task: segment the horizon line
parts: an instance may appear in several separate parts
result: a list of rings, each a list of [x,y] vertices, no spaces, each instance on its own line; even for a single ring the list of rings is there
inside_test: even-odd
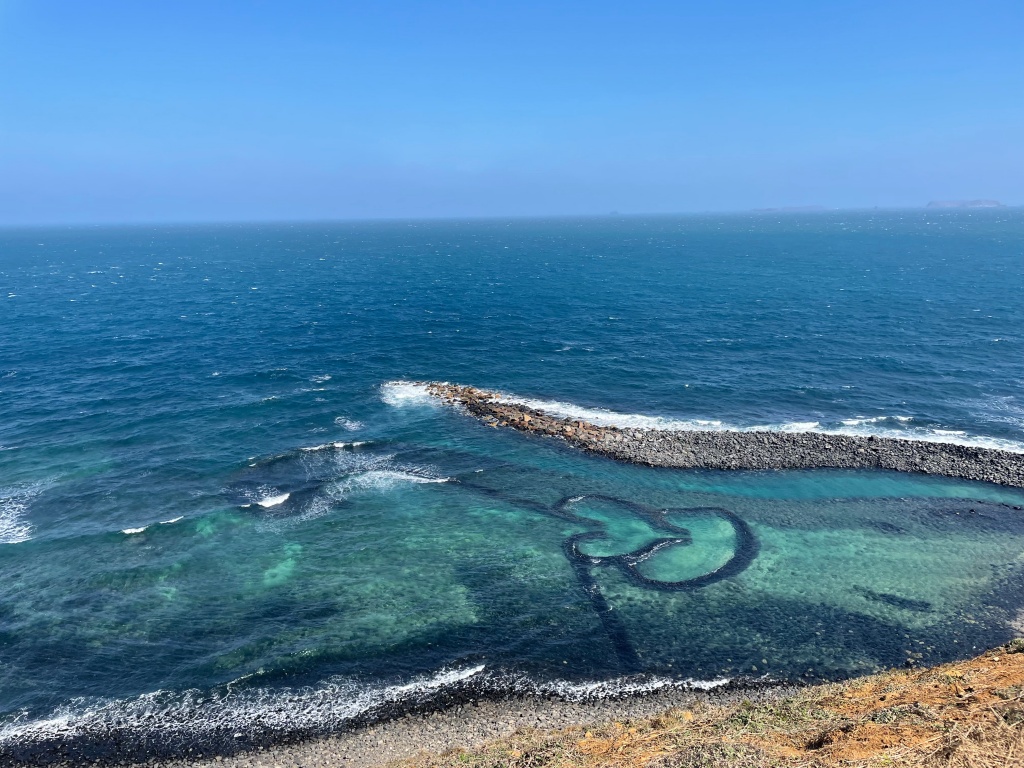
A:
[[[302,225],[351,223],[492,221],[497,220],[542,220],[687,217],[707,216],[772,215],[816,215],[833,213],[908,212],[932,211],[951,212],[1005,211],[1023,208],[1024,204],[1009,203],[996,206],[932,206],[927,204],[912,206],[868,206],[830,207],[813,205],[803,206],[787,206],[740,209],[715,209],[668,212],[630,212],[612,211],[605,213],[498,214],[415,216],[362,216],[326,218],[322,217],[210,219],[178,219],[75,221],[46,221],[19,223],[0,223],[0,230],[47,228],[107,228],[202,226]]]

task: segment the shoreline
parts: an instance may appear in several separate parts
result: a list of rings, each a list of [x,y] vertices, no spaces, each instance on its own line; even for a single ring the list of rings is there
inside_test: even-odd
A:
[[[738,683],[708,690],[676,687],[575,701],[552,694],[519,695],[508,697],[478,697],[439,702],[425,708],[359,724],[334,733],[299,738],[227,755],[156,760],[164,768],[233,768],[290,765],[355,768],[372,768],[412,759],[424,753],[442,753],[452,750],[475,749],[525,730],[557,730],[621,720],[649,718],[671,709],[699,707],[731,707],[746,701],[765,705],[779,702],[810,686],[770,683]]]
[[[451,750],[444,754],[419,753],[414,759],[389,764],[396,768],[492,768],[537,768],[544,765],[562,768],[647,768],[691,765],[706,768],[750,768],[757,766],[838,768],[842,766],[901,765],[935,768],[954,766],[992,767],[1019,764],[1024,742],[1024,639],[1018,639],[971,659],[919,670],[893,670],[834,684],[807,687],[770,701],[744,700],[730,705],[714,704],[672,708],[649,717],[616,720],[597,725],[581,724],[561,729],[527,729],[479,748]]]
[[[179,746],[165,751],[148,737],[101,729],[49,742],[41,749],[0,749],[0,765],[132,765],[157,764],[173,768],[197,766],[269,766],[289,765],[368,768],[455,749],[475,750],[528,729],[550,732],[622,720],[651,718],[671,709],[698,707],[732,708],[745,701],[768,706],[803,692],[847,684],[822,682],[806,685],[765,680],[738,679],[710,690],[678,683],[655,689],[625,691],[579,699],[552,691],[490,690],[458,685],[427,697],[384,703],[329,729],[270,734],[233,734],[231,729],[175,740]],[[719,470],[876,469],[937,475],[1024,489],[1024,455],[996,449],[905,439],[812,433],[670,430],[600,426],[578,419],[557,417],[483,389],[445,383],[415,382],[437,401],[462,410],[491,428],[508,427],[524,433],[561,439],[571,447],[619,461],[653,467]],[[153,735],[161,732],[161,724],[153,722]]]
[[[710,686],[676,680],[662,685],[574,695],[556,690],[478,687],[471,678],[425,695],[381,703],[341,723],[287,731],[247,732],[237,724],[198,732],[175,729],[176,721],[154,710],[148,730],[121,729],[116,719],[79,730],[68,724],[45,739],[0,747],[0,766],[130,766],[157,765],[173,768],[196,766],[239,766],[288,764],[359,767],[365,768],[411,757],[425,748],[439,753],[453,748],[472,749],[526,728],[561,728],[625,718],[649,717],[670,708],[697,706],[730,706],[744,700],[769,703],[813,686],[740,677]]]
[[[560,418],[504,398],[501,394],[468,386],[434,382],[413,382],[424,387],[430,396],[443,403],[459,407],[491,427],[507,427],[526,433],[558,438],[579,449],[629,463],[677,469],[750,470],[821,469],[876,469],[944,476],[1024,489],[1024,455],[996,449],[910,439],[803,432],[665,430],[600,426],[580,419]]]
[[[619,758],[609,753],[603,765],[639,766],[631,757],[651,751],[645,745],[657,739],[661,755],[704,756],[701,766],[731,768],[768,762],[747,763],[744,757],[772,757],[770,764],[803,766],[813,757],[816,765],[848,765],[851,759],[877,756],[886,764],[898,764],[912,746],[934,749],[930,744],[952,737],[951,751],[961,751],[966,743],[956,738],[963,730],[984,731],[989,743],[1012,753],[1024,740],[1024,640],[1017,639],[964,660],[922,668],[886,670],[842,681],[809,685],[725,686],[710,690],[672,688],[576,702],[549,695],[453,701],[446,706],[408,712],[383,722],[366,723],[332,734],[312,735],[229,754],[150,759],[134,763],[172,768],[280,768],[285,765],[312,768],[452,767],[467,764],[532,768],[549,763],[540,756],[569,758],[550,763],[565,766],[589,766],[590,749],[611,735],[624,753]],[[63,765],[120,765],[120,761],[91,758],[59,763]],[[751,731],[744,724],[761,723]]]

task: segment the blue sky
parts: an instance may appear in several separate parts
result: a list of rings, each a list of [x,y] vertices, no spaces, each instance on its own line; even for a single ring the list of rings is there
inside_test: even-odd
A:
[[[805,205],[837,207],[920,206],[932,199],[989,197],[1024,205],[1024,2],[1004,2],[647,2],[315,2],[0,0],[0,223],[181,221],[686,212]]]

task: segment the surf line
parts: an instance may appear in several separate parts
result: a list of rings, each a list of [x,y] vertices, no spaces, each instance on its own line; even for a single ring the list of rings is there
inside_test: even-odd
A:
[[[570,522],[590,527],[590,530],[574,534],[563,541],[563,551],[582,590],[610,641],[623,672],[634,673],[643,671],[643,665],[620,616],[608,602],[595,578],[593,568],[614,567],[636,586],[662,591],[693,591],[741,573],[757,558],[760,544],[748,524],[732,511],[717,507],[671,508],[654,508],[614,496],[599,494],[587,494],[563,497],[553,505],[504,493],[496,489],[467,479],[458,481],[461,486],[489,496],[499,498],[514,506],[523,507]],[[665,547],[693,545],[690,529],[671,523],[668,516],[698,516],[714,515],[725,519],[734,528],[735,540],[732,555],[728,561],[714,570],[692,578],[678,581],[665,581],[651,578],[641,573],[637,566],[657,551]],[[579,547],[581,542],[609,537],[604,523],[576,513],[572,507],[587,500],[600,501],[618,506],[644,520],[653,530],[670,535],[659,537],[640,547],[622,554],[601,556],[585,554]]]
[[[455,384],[431,382],[413,382],[438,401],[458,407],[491,427],[508,427],[527,433],[558,438],[579,449],[634,464],[682,469],[769,470],[826,468],[843,469],[879,469],[937,475],[1024,488],[1024,453],[912,439],[805,432],[702,430],[664,430],[600,426],[576,418],[559,418],[498,393]]]

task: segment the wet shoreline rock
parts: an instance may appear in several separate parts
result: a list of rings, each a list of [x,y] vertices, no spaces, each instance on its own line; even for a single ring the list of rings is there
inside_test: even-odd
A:
[[[502,398],[499,393],[448,383],[422,382],[430,394],[442,402],[459,407],[492,427],[510,427],[524,432],[560,438],[579,449],[627,462],[650,466],[730,470],[767,470],[823,468],[846,469],[879,469],[936,475],[1024,488],[1024,455],[1001,450],[905,439],[854,436],[807,432],[803,433],[629,429],[599,426],[577,419],[562,419]]]

